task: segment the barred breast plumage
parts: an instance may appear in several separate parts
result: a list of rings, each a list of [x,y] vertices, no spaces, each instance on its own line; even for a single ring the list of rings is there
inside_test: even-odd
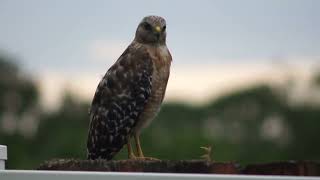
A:
[[[152,87],[151,94],[147,102],[143,112],[140,117],[138,123],[135,128],[135,131],[139,134],[143,127],[144,128],[148,126],[157,114],[159,112],[165,93],[170,72],[171,59],[172,59],[171,55],[166,46],[157,47],[153,47],[147,46],[148,51],[153,60],[153,68],[154,70],[152,76]]]

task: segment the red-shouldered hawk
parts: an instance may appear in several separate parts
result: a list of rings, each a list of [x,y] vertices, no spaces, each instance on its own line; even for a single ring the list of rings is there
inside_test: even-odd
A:
[[[164,97],[169,76],[172,57],[166,45],[166,22],[162,17],[156,16],[146,16],[139,24],[133,41],[115,63],[107,72],[99,84],[95,93],[90,110],[90,124],[87,143],[88,159],[112,159],[117,152],[126,144],[128,148],[128,155],[130,159],[139,158],[144,158],[140,143],[139,137],[141,130],[149,124],[154,118],[159,110]],[[130,142],[130,137],[134,137],[137,150],[137,157],[133,152]]]

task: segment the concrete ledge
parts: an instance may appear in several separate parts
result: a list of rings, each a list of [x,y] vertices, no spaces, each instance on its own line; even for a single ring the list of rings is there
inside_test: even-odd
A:
[[[104,160],[87,160],[65,159],[58,159],[44,162],[37,170],[74,171],[93,171],[116,172],[143,172],[166,173],[185,173],[220,174],[259,175],[279,175],[302,176],[320,176],[320,163],[313,161],[292,161],[276,162],[256,164],[250,164],[246,166],[241,166],[234,162],[220,162],[201,160],[180,160],[176,161],[172,160],[158,160],[154,161],[146,160],[114,160],[110,161]]]

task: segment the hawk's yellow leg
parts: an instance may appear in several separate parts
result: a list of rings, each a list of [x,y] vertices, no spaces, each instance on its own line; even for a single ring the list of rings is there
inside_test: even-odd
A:
[[[140,142],[139,135],[137,134],[135,134],[134,137],[137,151],[139,159],[140,158],[144,158],[144,154],[143,154]]]
[[[137,151],[138,155],[137,159],[138,157],[138,159],[151,160],[160,160],[155,158],[149,157],[145,157],[142,150],[140,142],[139,135],[137,134],[135,134],[134,137]]]
[[[130,139],[129,139],[127,144],[128,154],[128,159],[136,159],[136,156],[135,156],[133,151],[131,145]]]

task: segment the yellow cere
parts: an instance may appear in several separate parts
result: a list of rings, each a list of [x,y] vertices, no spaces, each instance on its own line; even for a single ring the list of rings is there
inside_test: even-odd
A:
[[[161,28],[158,26],[156,26],[155,29],[158,33],[159,32],[161,31]]]

